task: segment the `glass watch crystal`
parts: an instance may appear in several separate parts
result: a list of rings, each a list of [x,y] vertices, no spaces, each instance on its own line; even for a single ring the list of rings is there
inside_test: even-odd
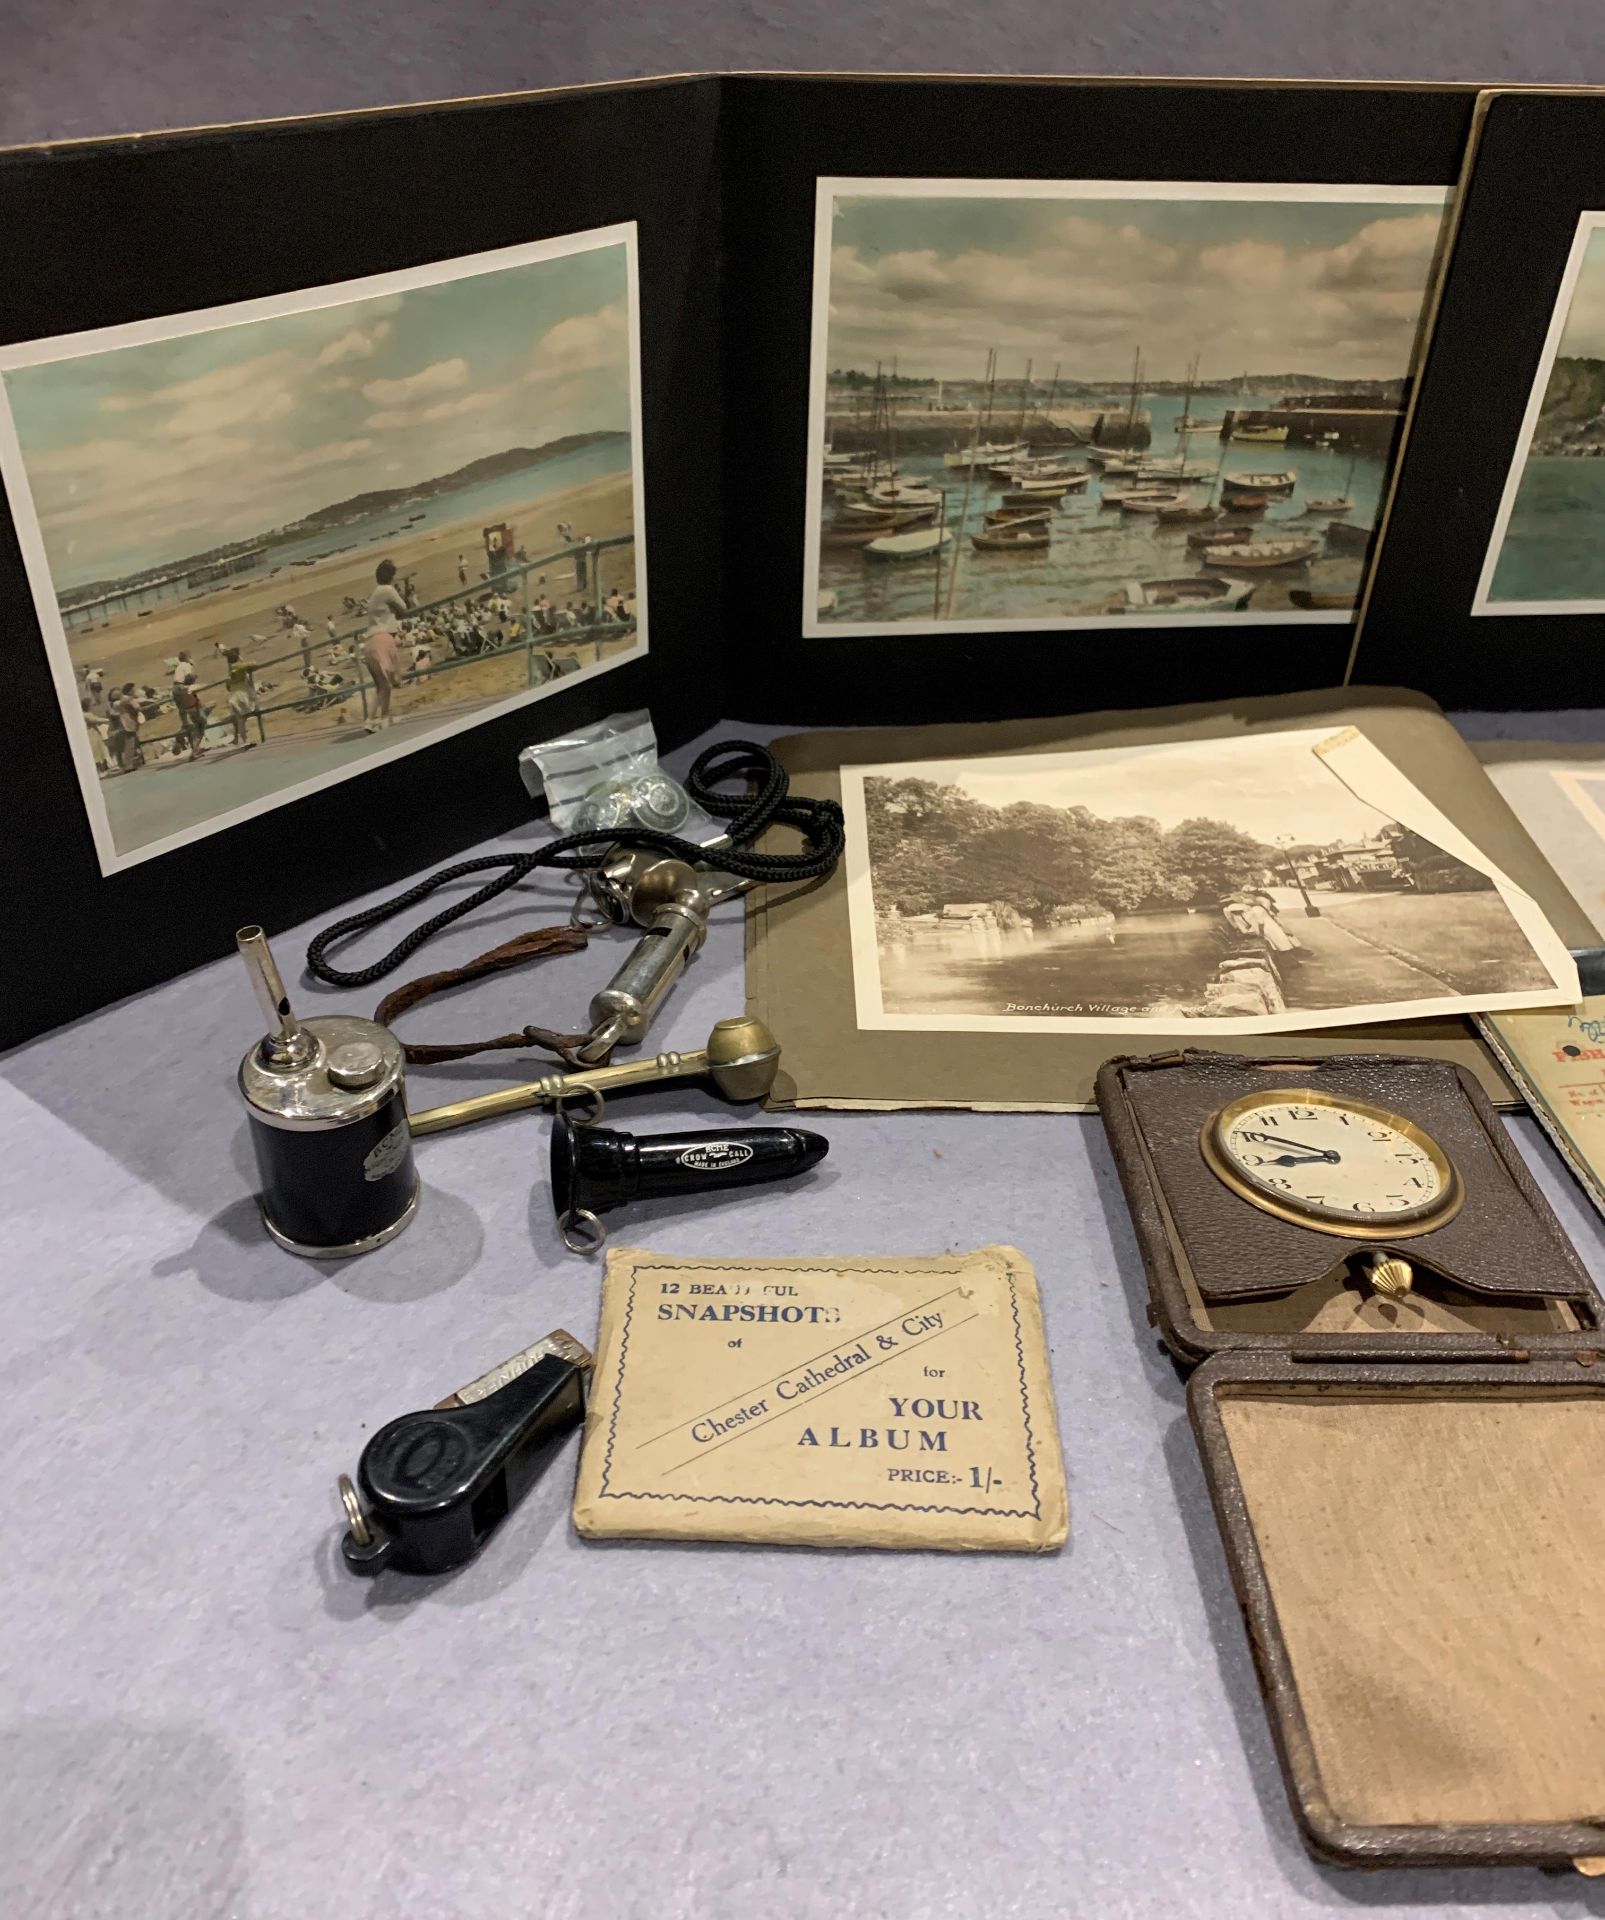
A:
[[[1460,1207],[1461,1187],[1453,1164],[1430,1134],[1406,1118],[1356,1100],[1340,1099],[1311,1089],[1275,1088],[1229,1102],[1211,1117],[1200,1138],[1205,1160],[1227,1185],[1265,1211],[1315,1227],[1361,1238],[1379,1238],[1424,1232],[1445,1224]]]

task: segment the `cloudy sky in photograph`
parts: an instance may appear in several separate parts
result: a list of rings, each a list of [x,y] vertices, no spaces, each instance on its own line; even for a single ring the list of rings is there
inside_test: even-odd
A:
[[[915,766],[879,770],[893,777],[921,777],[956,786],[985,804],[1001,808],[1020,801],[1060,808],[1084,806],[1103,818],[1150,816],[1166,831],[1194,816],[1225,820],[1267,845],[1290,838],[1300,845],[1367,839],[1389,818],[1355,795],[1314,750],[1331,729],[1315,729],[1204,742]]]
[[[630,428],[626,248],[616,242],[584,253],[503,268],[402,292],[1,373],[57,590],[154,567],[267,531],[362,492],[420,483],[510,447],[535,447],[572,432]]]
[[[1593,232],[1588,241],[1563,330],[1558,356],[1605,359],[1605,227]]]
[[[979,379],[989,350],[998,347],[1000,376],[1018,379],[1029,355],[1042,378],[1060,361],[1066,379],[1113,384],[1129,379],[1133,352],[1140,345],[1151,377],[1179,381],[1196,353],[1205,379],[1292,371],[1346,378],[1395,378],[1406,373],[1443,216],[1444,194],[1427,202],[1169,199],[836,197],[827,364],[866,370],[897,357],[900,374]]]

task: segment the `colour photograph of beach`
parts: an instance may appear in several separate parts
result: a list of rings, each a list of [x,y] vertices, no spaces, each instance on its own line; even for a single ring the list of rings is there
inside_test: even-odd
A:
[[[1472,609],[1475,616],[1605,612],[1605,213],[1583,213],[1560,289]]]
[[[620,226],[243,305],[0,350],[0,462],[103,870],[112,872],[480,722],[634,656],[646,645],[634,226]]]
[[[811,635],[1096,628],[1148,620],[1164,624],[1352,621],[1387,492],[1442,235],[1447,188],[1326,185],[826,179],[818,184],[804,633]]]

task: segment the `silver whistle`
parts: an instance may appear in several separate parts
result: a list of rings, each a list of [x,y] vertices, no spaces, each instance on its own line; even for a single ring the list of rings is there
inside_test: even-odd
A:
[[[591,1038],[577,1051],[584,1062],[603,1059],[617,1043],[640,1040],[673,983],[705,942],[709,915],[716,905],[747,890],[754,883],[712,867],[692,866],[681,860],[642,850],[616,850],[593,874],[589,889],[600,908],[619,925],[634,921],[644,933],[611,980],[590,1002]]]

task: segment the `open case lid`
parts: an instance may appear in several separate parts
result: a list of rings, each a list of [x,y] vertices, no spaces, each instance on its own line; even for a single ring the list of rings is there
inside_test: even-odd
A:
[[[1312,1850],[1344,1865],[1540,1863],[1605,1872],[1605,1637],[1600,1630],[1605,1561],[1605,1370],[1557,1360],[1517,1366],[1303,1365],[1286,1357],[1237,1355],[1214,1358],[1189,1381],[1190,1414],[1295,1813]]]
[[[1197,1050],[1107,1060],[1097,1075],[1098,1104],[1134,1225],[1149,1288],[1149,1316],[1174,1354],[1188,1362],[1227,1352],[1281,1355],[1300,1361],[1468,1362],[1605,1353],[1605,1302],[1476,1079],[1446,1061],[1364,1054],[1305,1056],[1300,1034],[1278,1062]],[[1198,1143],[1207,1114],[1259,1077],[1376,1099],[1421,1122],[1449,1151],[1469,1191],[1460,1216],[1418,1244],[1416,1289],[1402,1300],[1373,1296],[1344,1269],[1363,1244],[1276,1220],[1233,1199],[1208,1172]]]

